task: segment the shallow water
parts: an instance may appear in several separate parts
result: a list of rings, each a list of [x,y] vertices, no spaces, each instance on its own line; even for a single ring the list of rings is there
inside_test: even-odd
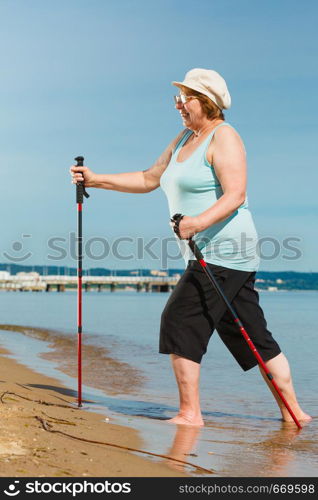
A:
[[[174,415],[177,410],[178,395],[168,356],[158,354],[158,333],[161,312],[168,297],[166,293],[106,292],[90,292],[84,294],[83,321],[83,369],[84,397],[95,402],[91,407],[111,417],[112,421],[132,426],[140,430],[144,443],[143,448],[157,453],[168,454],[213,470],[215,476],[314,476],[318,469],[318,427],[316,418],[299,433],[293,424],[282,424],[280,414],[272,397],[257,368],[244,373],[214,333],[202,365],[201,398],[205,427],[198,429],[171,426],[162,421]],[[0,344],[10,350],[16,358],[38,371],[58,378],[76,391],[76,296],[75,292],[55,293],[20,293],[0,292],[1,323],[24,326],[19,332],[1,330]],[[291,363],[295,388],[302,407],[313,416],[318,416],[316,391],[317,379],[315,355],[317,349],[316,318],[318,292],[260,292],[260,299],[270,329]],[[187,472],[198,474],[193,468],[186,467]]]

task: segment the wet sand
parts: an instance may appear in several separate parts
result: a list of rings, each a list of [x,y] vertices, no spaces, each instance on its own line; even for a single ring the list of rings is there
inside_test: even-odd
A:
[[[86,442],[80,439],[103,442],[131,448],[142,449],[143,444],[137,432],[131,428],[119,426],[105,420],[105,416],[77,408],[74,393],[54,379],[35,372],[7,357],[7,352],[1,348],[0,353],[1,366],[0,373],[0,456],[1,468],[0,477],[27,477],[31,476],[44,477],[125,477],[186,476],[186,474],[168,464],[163,460],[106,445]],[[76,439],[52,431],[60,431],[76,437]]]
[[[86,343],[87,337],[86,335],[82,347],[83,351],[82,362],[83,374],[85,374],[85,385],[103,390],[107,389],[108,395],[129,394],[142,385],[144,377],[139,370],[127,363],[114,359],[108,349],[94,344],[94,335],[89,334],[90,343]],[[54,363],[62,373],[75,378],[77,377],[77,335],[70,336],[58,331],[42,328],[19,325],[1,324],[0,330],[20,333],[24,336],[44,342],[49,345],[49,352],[39,353],[40,357]]]

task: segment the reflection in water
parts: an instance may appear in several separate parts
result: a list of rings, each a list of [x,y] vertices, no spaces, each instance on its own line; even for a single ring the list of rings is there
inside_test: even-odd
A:
[[[254,444],[253,448],[257,450],[257,454],[261,460],[258,460],[257,467],[258,469],[262,468],[264,476],[288,476],[288,467],[292,462],[294,458],[294,453],[292,443],[299,434],[300,430],[293,425],[282,423],[281,429],[270,433],[268,438],[258,443]]]
[[[182,425],[177,425],[172,445],[165,454],[172,458],[183,461],[190,461],[210,469],[211,473],[215,472],[210,461],[217,459],[225,475],[232,475],[234,469],[236,476],[270,476],[288,477],[295,458],[295,452],[299,447],[303,447],[302,441],[297,440],[300,436],[300,431],[291,423],[281,423],[281,429],[264,434],[268,437],[260,441],[256,441],[260,436],[255,433],[255,429],[245,430],[236,428],[236,431],[243,431],[244,436],[243,440],[236,440],[238,434],[234,432],[233,439],[222,441],[225,432],[229,438],[228,433],[230,429],[222,426],[206,428]],[[207,451],[204,445],[208,432],[211,438],[211,430],[216,439],[208,439],[215,444],[214,450],[222,451],[221,461],[218,453]],[[170,468],[183,472],[191,472],[187,465],[175,462],[165,461]],[[195,473],[201,473],[198,469]]]
[[[254,445],[254,450],[258,447],[261,459],[258,463],[258,469],[262,469],[263,475],[268,476],[286,477],[290,476],[290,469],[292,468],[297,450],[302,444],[304,435],[292,422],[288,423],[281,422],[281,429],[270,433],[268,438]],[[310,423],[301,423],[304,427]]]
[[[293,423],[286,423],[279,421],[256,421],[252,423],[252,419],[238,419],[227,417],[221,423],[219,418],[205,427],[166,425],[167,432],[161,426],[160,433],[162,446],[170,440],[172,444],[168,447],[161,448],[162,453],[178,460],[188,461],[210,470],[214,477],[290,477],[313,476],[318,465],[317,440],[317,429],[313,422],[306,423],[301,431]],[[209,475],[209,473],[199,470],[195,471],[185,465],[166,462],[169,467],[184,473]],[[152,443],[154,428],[152,429]]]
[[[182,425],[176,425],[176,431],[173,442],[171,448],[167,451],[166,455],[167,455],[178,460],[187,461],[192,461],[189,457],[197,457],[198,455],[192,452],[196,445],[200,433],[201,427]],[[180,463],[167,461],[167,464],[172,468],[184,472],[186,471],[186,465]]]
[[[266,425],[250,426],[241,422],[235,427],[225,425],[216,427],[210,426],[208,430],[208,442],[213,443],[214,457],[216,461],[213,465],[221,476],[287,477],[313,475],[313,472],[317,466],[317,460],[313,458],[317,455],[317,447],[316,430],[310,423],[305,424],[301,431],[292,423],[279,422],[279,428],[273,430]],[[203,439],[207,437],[203,435]]]

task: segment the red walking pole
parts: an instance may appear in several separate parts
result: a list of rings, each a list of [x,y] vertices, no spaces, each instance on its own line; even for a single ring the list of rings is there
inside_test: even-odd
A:
[[[83,181],[76,184],[76,197],[78,220],[78,251],[77,255],[78,261],[77,278],[78,276],[77,299],[77,308],[78,338],[78,407],[82,407],[82,262],[83,258],[82,251],[82,213],[83,197],[84,195],[87,199],[89,196],[85,189]],[[74,158],[78,166],[83,166],[84,162],[84,158],[81,156]]]
[[[254,356],[266,374],[267,377],[275,389],[277,394],[285,406],[298,428],[302,430],[302,427],[276,383],[273,377],[256,348],[245,329],[237,314],[225,295],[215,278],[210,268],[209,268],[195,242],[190,238],[188,241],[190,247],[197,260],[206,274],[208,278],[213,285],[217,293],[224,303],[231,314],[241,333],[248,344]],[[174,229],[175,233],[179,236],[179,224],[184,215],[176,214],[170,220],[175,224]]]

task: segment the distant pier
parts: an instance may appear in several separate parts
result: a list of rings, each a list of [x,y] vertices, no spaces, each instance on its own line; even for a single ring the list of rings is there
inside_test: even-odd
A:
[[[176,285],[181,275],[173,276],[128,276],[82,276],[82,282],[83,292],[96,291],[101,292],[105,290],[113,292],[117,290],[125,290],[151,292],[171,292]],[[0,272],[0,290],[13,291],[34,291],[38,292],[42,291],[47,292],[55,291],[60,292],[77,289],[77,276],[57,275],[50,275],[44,276],[37,273],[19,273],[15,275],[11,275],[5,272]]]

